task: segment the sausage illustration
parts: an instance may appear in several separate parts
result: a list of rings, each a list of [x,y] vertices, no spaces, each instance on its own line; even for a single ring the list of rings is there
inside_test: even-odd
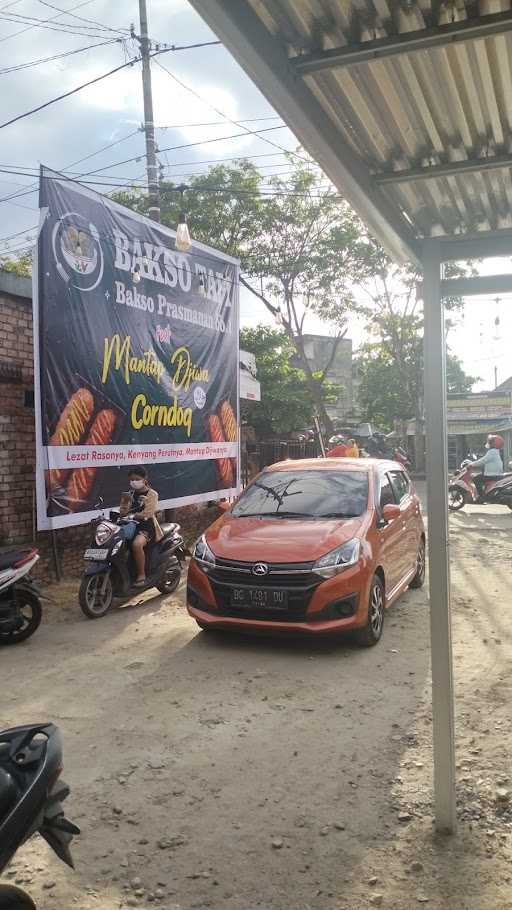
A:
[[[220,482],[221,488],[231,488],[234,484],[234,479],[233,468],[230,460],[226,458],[215,459]],[[211,442],[226,442],[220,418],[215,414],[208,416],[208,428]]]
[[[226,440],[230,442],[237,442],[237,422],[232,407],[228,401],[223,401],[219,408],[219,414]]]
[[[94,408],[94,400],[92,395],[86,388],[80,388],[68,401],[60,417],[54,432],[49,441],[49,445],[65,445],[70,446],[78,444],[92,416]]]
[[[108,443],[112,436],[116,421],[116,414],[111,410],[106,409],[99,412],[95,418],[84,445],[104,445]],[[71,500],[86,501],[91,491],[95,475],[96,467],[89,467],[77,469],[73,471],[67,487],[67,494]]]
[[[50,438],[49,445],[53,446],[60,445],[74,445],[78,444],[92,416],[94,407],[94,400],[92,395],[87,389],[81,388],[71,396],[61,415],[54,432]],[[47,483],[50,492],[63,484],[66,473],[64,469],[51,469],[47,475]]]

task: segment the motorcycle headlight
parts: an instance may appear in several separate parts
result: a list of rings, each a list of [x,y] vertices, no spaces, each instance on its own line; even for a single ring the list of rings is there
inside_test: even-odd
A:
[[[215,556],[209,547],[204,534],[202,535],[195,544],[193,551],[193,558],[202,564],[205,569],[209,567],[215,567]]]
[[[110,525],[105,522],[101,522],[96,528],[95,537],[95,543],[99,546],[104,545],[110,538],[114,532],[114,529]]]
[[[342,572],[347,568],[356,564],[359,560],[361,547],[361,541],[357,537],[353,539],[327,553],[316,561],[312,571],[325,578],[330,578]]]

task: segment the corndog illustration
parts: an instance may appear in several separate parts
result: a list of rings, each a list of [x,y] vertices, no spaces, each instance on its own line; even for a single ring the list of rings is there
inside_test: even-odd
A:
[[[221,487],[226,488],[231,488],[234,484],[234,477],[232,465],[230,460],[226,458],[215,459]],[[208,416],[208,428],[211,442],[226,442],[220,418],[215,414]]]
[[[94,400],[92,395],[86,388],[80,388],[71,397],[65,407],[58,421],[56,428],[49,441],[49,446],[64,445],[77,445],[85,432],[93,413],[94,407]],[[65,477],[65,471],[56,469],[48,472],[48,482],[50,490],[61,485]]]
[[[237,424],[234,412],[229,402],[224,400],[219,407],[219,415],[226,440],[230,442],[237,442]]]
[[[110,441],[115,427],[116,419],[115,413],[111,410],[106,409],[99,412],[95,418],[89,433],[85,441],[84,445],[105,445]],[[70,499],[82,501],[86,501],[91,491],[95,476],[96,468],[92,467],[87,467],[74,470],[68,483],[67,492]]]

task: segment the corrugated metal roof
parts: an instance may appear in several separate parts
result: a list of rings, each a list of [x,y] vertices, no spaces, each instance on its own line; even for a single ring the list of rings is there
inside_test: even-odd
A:
[[[250,6],[267,31],[284,47],[298,79],[303,79],[340,134],[340,138],[363,161],[374,182],[411,225],[417,238],[498,230],[512,227],[512,196],[511,169],[508,159],[512,152],[512,33],[507,15],[511,12],[511,0],[402,0],[237,0]],[[458,36],[442,46],[392,52],[354,63],[334,58],[331,65],[301,70],[301,62],[331,49],[376,50],[377,54],[393,39],[401,41],[414,35],[420,48],[422,32],[427,39],[440,30],[474,23],[476,37]],[[503,31],[479,38],[479,26],[499,19],[502,13]],[[456,165],[449,174],[437,173],[447,165]],[[466,162],[465,170],[457,173],[457,162]],[[505,164],[490,167],[493,158]]]

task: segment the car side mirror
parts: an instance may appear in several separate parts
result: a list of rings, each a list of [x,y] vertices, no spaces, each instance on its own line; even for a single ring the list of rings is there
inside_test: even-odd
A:
[[[217,503],[219,510],[223,513],[230,511],[231,507],[231,503],[227,500],[219,500]]]
[[[386,504],[383,509],[382,514],[383,520],[387,523],[392,521],[400,517],[401,513],[400,506],[396,504]]]

